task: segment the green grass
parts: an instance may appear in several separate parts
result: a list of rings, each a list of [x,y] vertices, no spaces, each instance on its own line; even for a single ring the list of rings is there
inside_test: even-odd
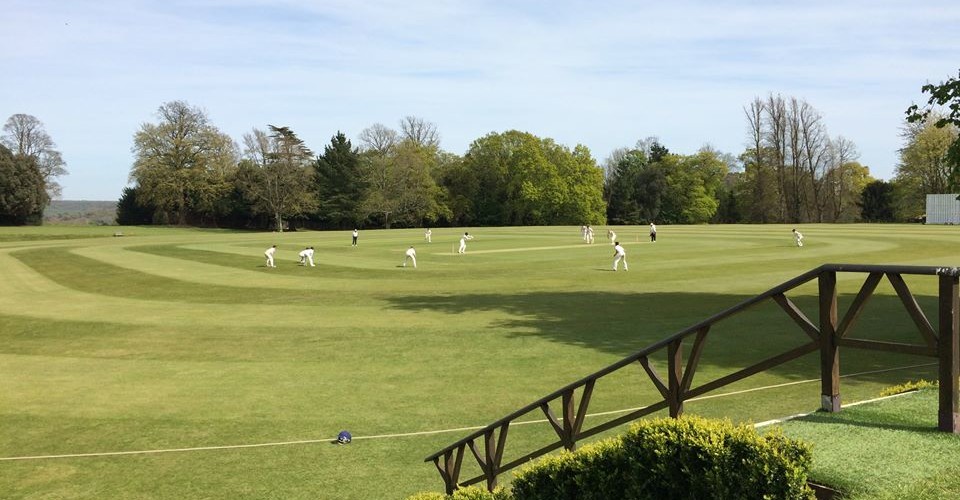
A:
[[[851,499],[893,499],[936,500],[960,497],[960,440],[957,436],[936,431],[936,413],[938,394],[937,389],[926,389],[885,400],[847,408],[836,414],[817,413],[782,424],[786,434],[814,444],[814,461],[811,476],[814,480],[840,489]]]
[[[611,273],[612,249],[608,244],[583,245],[576,227],[466,229],[476,236],[462,257],[450,252],[463,229],[435,229],[433,244],[423,243],[421,230],[361,231],[359,248],[351,248],[349,232],[260,233],[143,227],[53,227],[0,229],[0,457],[107,452],[329,439],[344,428],[361,437],[482,426],[556,389],[698,321],[825,262],[955,265],[960,234],[952,227],[892,225],[804,225],[805,247],[794,248],[789,226],[663,226],[656,244],[646,242],[646,228],[615,228],[628,253],[630,272]],[[357,440],[350,446],[309,443],[274,447],[0,462],[0,491],[10,498],[400,498],[416,491],[442,488],[438,473],[422,458],[466,434],[462,432]],[[726,393],[793,382],[797,384],[686,403],[686,411],[706,416],[759,421],[812,410],[819,401],[818,361],[813,354],[720,390]],[[694,384],[732,372],[808,339],[775,305],[765,304],[713,328]],[[854,336],[910,341],[920,338],[889,285],[883,282],[858,323]],[[656,400],[656,391],[639,369],[622,371],[598,384],[589,410],[599,412],[635,407]],[[912,378],[936,378],[935,366],[920,367],[843,378],[843,401],[871,398],[883,387]],[[931,363],[932,359],[844,350],[840,370],[845,374]],[[511,427],[506,459],[552,438],[547,424]],[[935,322],[936,279],[907,279],[930,318]],[[812,318],[816,318],[815,283],[789,295]],[[861,282],[841,275],[841,307],[850,303]],[[296,251],[315,245],[317,268],[297,267]],[[419,270],[399,267],[408,245],[417,246]],[[263,249],[278,244],[278,269],[264,267]],[[476,473],[476,465],[465,464],[464,478]]]

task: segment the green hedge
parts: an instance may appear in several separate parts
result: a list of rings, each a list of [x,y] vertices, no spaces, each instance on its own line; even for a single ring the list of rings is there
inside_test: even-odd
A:
[[[814,495],[806,483],[811,457],[810,448],[798,441],[787,439],[778,429],[762,436],[750,425],[735,426],[728,421],[717,421],[694,417],[639,421],[623,436],[588,445],[573,453],[567,452],[541,459],[518,472],[512,484],[512,493],[517,500],[596,499],[624,498],[637,499],[808,499]]]

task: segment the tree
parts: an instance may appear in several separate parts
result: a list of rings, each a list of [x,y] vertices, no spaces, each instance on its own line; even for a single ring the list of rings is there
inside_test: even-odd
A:
[[[463,159],[463,168],[470,174],[469,182],[462,183],[473,191],[468,195],[472,201],[474,222],[481,225],[599,224],[605,221],[605,204],[603,200],[603,173],[585,147],[578,146],[572,151],[550,139],[542,139],[528,133],[513,130],[502,133],[492,133],[474,141]]]
[[[867,184],[864,188],[861,194],[861,199],[859,204],[861,209],[861,219],[865,222],[892,222],[895,220],[894,205],[894,185],[882,180],[876,180]]]
[[[436,221],[434,225],[447,225],[466,226],[473,225],[473,200],[467,193],[476,193],[476,176],[465,168],[462,157],[452,153],[441,151],[437,157],[437,165],[434,171],[434,177],[440,190],[439,202],[444,208],[444,215]]]
[[[117,203],[116,216],[116,222],[120,225],[146,225],[151,223],[154,209],[150,206],[145,207],[137,201],[137,188],[133,187],[125,187]]]
[[[44,177],[35,157],[29,155],[12,153],[7,147],[0,145],[0,225],[10,225],[41,224],[44,209],[50,201],[45,186]]]
[[[423,147],[413,141],[406,139],[395,145],[385,156],[372,151],[364,154],[362,162],[365,182],[367,187],[360,209],[367,216],[383,217],[383,226],[388,229],[394,225],[415,226],[424,223],[431,224],[441,217],[451,217],[439,200],[442,192],[432,174],[437,165],[438,156],[434,147]]]
[[[824,179],[824,208],[823,213],[826,222],[849,222],[858,219],[860,195],[866,184],[873,180],[869,173],[869,168],[855,161],[860,156],[854,143],[842,136],[829,140],[828,158],[829,168]]]
[[[643,171],[647,166],[647,156],[643,151],[636,149],[615,151],[616,155],[608,159],[609,164],[607,181],[605,187],[607,206],[607,219],[609,224],[639,224],[648,219],[641,216],[641,212],[638,194],[645,185],[641,186],[639,181]]]
[[[376,123],[360,132],[359,138],[361,145],[361,150],[365,152],[374,152],[382,156],[388,154],[391,149],[400,141],[398,133],[394,130],[380,123]]]
[[[60,152],[55,149],[55,144],[44,128],[42,122],[32,115],[24,114],[14,114],[8,118],[3,128],[4,134],[0,139],[0,143],[6,146],[15,154],[29,156],[34,158],[44,180],[46,191],[51,199],[59,197],[63,189],[55,179],[67,174],[66,165]]]
[[[723,177],[726,173],[726,165],[712,152],[707,151],[690,156],[669,154],[656,164],[664,172],[666,188],[663,190],[662,209],[657,219],[663,222],[687,224],[708,222],[717,212],[719,202],[716,196]]]
[[[138,200],[146,206],[156,206],[155,219],[185,224],[191,214],[201,216],[216,216],[217,202],[225,197],[232,189],[231,178],[237,163],[237,149],[232,139],[211,124],[205,112],[182,101],[171,101],[160,106],[157,113],[160,122],[156,124],[144,123],[135,135],[132,151],[136,157],[129,178],[138,188]]]
[[[406,116],[400,122],[402,138],[424,148],[433,148],[439,151],[440,137],[435,124],[414,116]]]
[[[764,121],[766,110],[766,102],[757,96],[744,111],[748,121],[749,129],[749,145],[747,151],[742,154],[740,158],[744,166],[744,176],[740,179],[743,186],[741,199],[745,200],[746,221],[764,223],[777,219],[778,208],[777,203],[779,196],[771,159],[774,155],[767,143]]]
[[[319,218],[331,227],[343,229],[356,226],[363,218],[358,205],[363,195],[364,187],[360,165],[360,155],[343,133],[338,132],[325,147],[324,152],[316,161],[316,180],[319,199],[318,208]]]
[[[244,136],[245,158],[240,164],[236,176],[236,182],[245,199],[253,203],[254,213],[269,215],[277,232],[284,231],[284,219],[310,213],[318,207],[314,187],[313,153],[290,128],[268,125],[270,133],[256,129]]]
[[[851,186],[837,170],[856,159],[856,149],[853,143],[843,138],[830,139],[821,114],[806,101],[771,94],[765,99],[755,98],[744,110],[748,123],[749,137],[748,148],[740,157],[744,165],[743,185],[738,188],[747,219],[754,222],[834,221],[845,209],[852,206],[850,194],[838,188]],[[858,193],[852,193],[852,199],[857,199]]]
[[[589,149],[581,144],[577,144],[572,151],[563,146],[554,144],[552,140],[550,142],[553,147],[548,149],[548,158],[558,166],[558,173],[565,186],[566,195],[565,202],[558,207],[554,224],[577,224],[581,221],[590,221],[590,223],[602,223],[606,221],[606,205],[603,195],[603,170],[598,166]]]
[[[941,115],[932,112],[924,121],[907,122],[902,133],[906,145],[900,150],[900,161],[895,170],[895,181],[898,186],[899,195],[898,210],[900,219],[912,217],[923,212],[926,194],[952,193],[951,178],[953,169],[947,157],[949,148],[958,139],[958,129],[954,127],[936,127]]]
[[[925,122],[932,116],[937,116],[934,125],[938,128],[952,128],[955,132],[960,126],[960,71],[958,71],[958,78],[951,78],[937,85],[927,84],[922,87],[922,92],[930,94],[926,107],[922,110],[916,105],[910,106],[906,112],[908,123],[920,123]],[[949,183],[951,192],[960,189],[960,136],[957,136],[949,147],[945,158],[950,168]],[[942,106],[946,106],[946,112],[943,112]]]

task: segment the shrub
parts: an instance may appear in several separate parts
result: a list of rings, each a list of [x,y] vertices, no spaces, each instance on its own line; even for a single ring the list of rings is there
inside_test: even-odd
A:
[[[915,381],[910,381],[883,389],[880,393],[880,397],[884,397],[908,392],[925,389],[938,387],[938,382],[933,382],[922,379]]]
[[[457,489],[451,496],[436,492],[421,492],[407,498],[407,500],[511,500],[512,496],[509,492],[501,487],[496,488],[492,493],[483,488],[473,486]]]
[[[811,457],[810,448],[800,442],[786,438],[778,429],[762,436],[750,425],[735,426],[728,421],[712,421],[696,417],[647,420],[634,424],[624,436],[589,445],[574,453],[566,452],[537,461],[518,472],[513,483],[513,495],[518,500],[633,498],[669,499],[744,498],[810,499],[813,494],[806,483]]]
[[[410,496],[405,500],[447,500],[448,496],[442,493],[436,492],[420,492]]]

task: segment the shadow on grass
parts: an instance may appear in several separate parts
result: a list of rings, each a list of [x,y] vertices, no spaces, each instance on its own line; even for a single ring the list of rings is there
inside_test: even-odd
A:
[[[743,301],[750,296],[696,293],[532,292],[530,293],[391,297],[386,300],[393,308],[410,311],[430,311],[456,315],[475,312],[501,312],[508,318],[496,320],[491,326],[512,339],[535,337],[571,346],[591,349],[618,356],[627,356]],[[810,342],[810,338],[772,301],[765,301],[715,324],[710,331],[699,367],[709,366],[728,373]],[[920,345],[923,341],[897,297],[875,296],[849,336],[858,338],[901,342]],[[841,374],[936,362],[934,358],[842,348]],[[770,370],[775,374],[795,380],[819,377],[819,356],[815,352]],[[817,323],[817,297],[800,296],[791,298],[813,323]],[[937,300],[932,297],[916,297],[931,319]],[[865,375],[860,379],[886,382],[892,378],[883,373]],[[840,297],[841,317],[854,295]],[[665,361],[666,350],[662,349],[650,359]],[[688,354],[693,339],[692,335],[683,346]]]
[[[886,415],[884,418],[888,421],[882,422],[874,421],[866,419],[859,419],[845,414],[841,417],[831,414],[817,412],[812,414],[797,418],[796,421],[801,422],[818,424],[845,425],[864,428],[868,428],[897,431],[906,431],[918,433],[926,433],[937,435],[941,432],[934,426],[913,423],[897,422],[896,416]]]

